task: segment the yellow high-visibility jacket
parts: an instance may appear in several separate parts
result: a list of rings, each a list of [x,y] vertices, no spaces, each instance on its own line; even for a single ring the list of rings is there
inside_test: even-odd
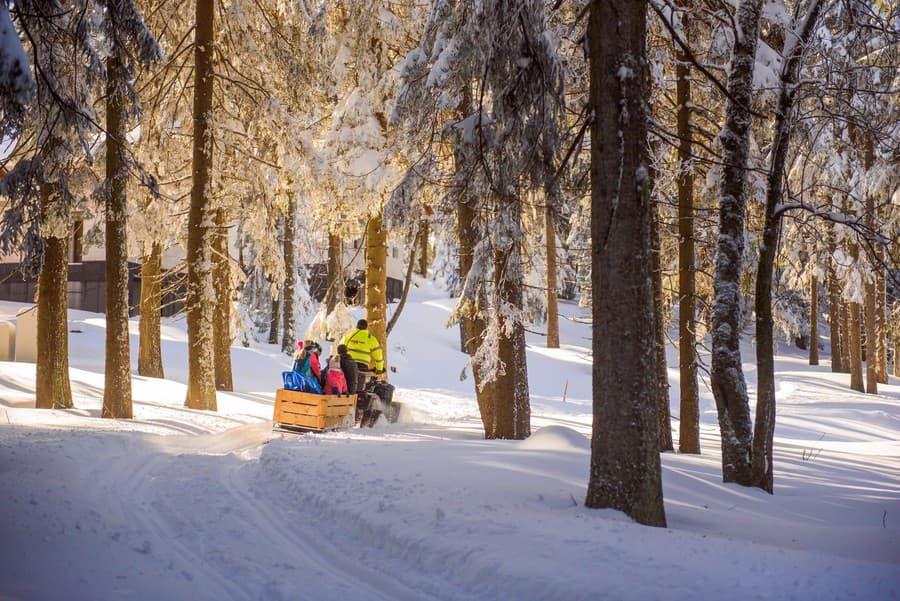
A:
[[[371,370],[373,366],[376,371],[383,371],[384,367],[383,354],[379,343],[376,337],[372,335],[369,331],[356,328],[344,338],[343,344],[347,347],[348,353],[353,360],[358,364],[366,366]]]

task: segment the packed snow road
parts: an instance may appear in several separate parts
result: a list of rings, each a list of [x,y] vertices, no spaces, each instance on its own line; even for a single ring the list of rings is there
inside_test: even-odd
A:
[[[336,524],[325,525],[313,507],[300,506],[258,472],[257,456],[270,435],[268,423],[242,427],[213,436],[163,437],[114,432],[68,432],[35,428],[19,429],[2,439],[3,470],[24,486],[0,490],[0,506],[16,509],[0,522],[0,540],[31,540],[24,553],[18,547],[4,544],[0,556],[4,579],[1,599],[138,599],[153,591],[160,599],[359,599],[411,601],[433,599],[427,591],[364,563],[359,537]],[[26,519],[26,512],[40,512],[42,520]],[[68,452],[69,447],[91,451],[77,456]],[[400,572],[396,559],[388,560]]]

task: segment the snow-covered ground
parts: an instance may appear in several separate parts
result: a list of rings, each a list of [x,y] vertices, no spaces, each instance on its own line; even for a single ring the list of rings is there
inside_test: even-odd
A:
[[[846,375],[831,375],[827,362],[811,368],[798,350],[785,349],[777,361],[776,495],[722,483],[714,404],[707,389],[702,391],[702,456],[663,454],[667,529],[638,526],[617,511],[585,509],[591,415],[589,326],[563,319],[560,350],[546,350],[538,336],[531,337],[528,355],[534,435],[521,442],[483,440],[470,377],[460,380],[466,357],[458,352],[458,329],[444,327],[454,301],[426,285],[414,291],[388,345],[388,360],[398,370],[390,376],[405,407],[400,423],[321,435],[285,436],[271,431],[273,393],[290,361],[267,344],[232,348],[236,393],[220,394],[218,414],[183,408],[186,355],[184,321],[165,322],[163,351],[167,380],[134,377],[135,420],[101,420],[104,316],[70,311],[70,347],[75,410],[34,410],[34,365],[0,362],[0,599],[430,600],[723,599],[900,599],[900,386],[895,378],[875,396],[850,392]],[[676,353],[669,355],[673,416],[678,416]],[[752,349],[747,347],[745,369],[751,386],[755,379]],[[0,319],[11,317],[21,305],[0,302]],[[132,321],[132,358],[136,362],[137,320]],[[562,305],[568,318],[584,314],[574,305]]]

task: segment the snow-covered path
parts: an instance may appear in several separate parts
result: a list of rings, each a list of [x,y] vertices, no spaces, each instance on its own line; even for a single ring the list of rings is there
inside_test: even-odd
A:
[[[258,455],[271,435],[267,424],[247,426],[216,435],[183,438],[84,432],[68,442],[79,447],[91,446],[91,455],[74,456],[67,453],[58,431],[29,428],[3,438],[2,456],[16,459],[15,465],[5,464],[6,476],[28,484],[0,491],[0,506],[41,513],[43,520],[0,520],[0,541],[30,540],[40,541],[41,557],[31,557],[15,545],[4,545],[0,555],[0,572],[5,575],[0,599],[119,599],[146,598],[146,591],[154,590],[161,599],[361,599],[407,601],[427,600],[434,597],[354,558],[341,544],[352,544],[357,537],[351,532],[335,537],[338,527],[321,528],[320,515],[259,485]],[[88,559],[77,555],[87,548],[97,554]],[[119,574],[114,583],[105,580],[110,573]]]

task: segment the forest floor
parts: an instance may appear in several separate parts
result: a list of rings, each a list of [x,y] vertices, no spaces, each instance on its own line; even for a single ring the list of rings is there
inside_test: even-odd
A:
[[[590,327],[579,320],[585,310],[563,303],[562,349],[546,350],[539,335],[529,335],[528,362],[534,435],[525,441],[484,441],[466,355],[458,352],[458,328],[444,328],[454,301],[424,282],[412,294],[386,349],[396,396],[405,406],[399,423],[325,434],[286,435],[270,430],[274,391],[291,359],[262,342],[232,349],[235,393],[220,393],[218,413],[185,409],[186,339],[183,319],[163,323],[164,381],[134,376],[134,420],[101,420],[105,317],[70,310],[70,349],[74,410],[35,410],[33,364],[0,364],[0,600],[75,599],[355,600],[798,599],[900,599],[900,382],[894,377],[873,396],[849,391],[847,374],[831,374],[825,344],[822,365],[811,368],[800,350],[783,346],[777,358],[778,409],[775,442],[775,495],[722,483],[715,409],[708,387],[701,386],[702,455],[662,454],[667,529],[638,526],[619,512],[584,508],[590,454],[591,406]],[[675,443],[679,413],[677,353],[668,349]],[[753,394],[755,381],[752,346],[744,347],[745,371]],[[0,302],[0,319],[11,319],[22,305]],[[136,363],[137,319],[132,322],[132,359]]]

